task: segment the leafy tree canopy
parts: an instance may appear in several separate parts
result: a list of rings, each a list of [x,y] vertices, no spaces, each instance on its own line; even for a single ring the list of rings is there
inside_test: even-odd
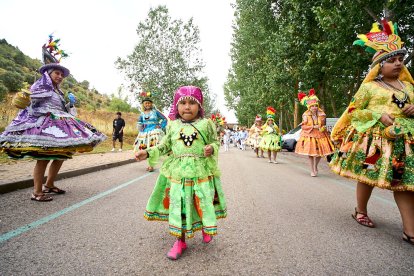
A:
[[[352,44],[358,33],[367,33],[374,21],[381,17],[385,17],[399,24],[399,34],[410,54],[407,61],[413,56],[414,12],[414,5],[413,1],[393,0],[376,1],[372,0],[342,1],[320,0],[237,0],[235,6],[234,34],[231,52],[232,64],[225,86],[225,97],[228,107],[233,108],[240,123],[245,124],[257,114],[264,114],[267,106],[272,105],[278,110],[277,115],[281,117],[282,128],[294,128],[295,101],[298,91],[307,91],[314,86],[328,117],[340,116],[359,86],[369,67],[372,56]],[[412,62],[406,65],[412,72]],[[303,112],[305,107],[300,107],[299,111]]]
[[[166,110],[172,103],[174,93],[178,87],[185,85],[194,85],[200,87],[203,91],[205,102],[204,107],[208,113],[212,109],[213,105],[207,84],[208,79],[203,74],[204,63],[201,57],[200,40],[198,27],[194,24],[192,19],[185,22],[181,20],[173,19],[170,16],[168,10],[165,6],[158,6],[158,7],[150,9],[147,18],[138,25],[137,30],[138,42],[132,53],[125,58],[118,58],[115,63],[117,68],[123,73],[130,84],[131,92],[136,93],[136,97],[142,91],[149,91],[155,94],[154,102],[160,110]]]

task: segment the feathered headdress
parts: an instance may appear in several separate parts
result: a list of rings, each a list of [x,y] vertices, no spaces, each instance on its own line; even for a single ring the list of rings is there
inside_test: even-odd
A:
[[[354,41],[353,45],[358,45],[364,47],[367,52],[374,54],[371,67],[373,67],[377,64],[393,56],[401,54],[405,55],[407,53],[406,49],[402,48],[403,43],[398,35],[397,24],[387,20],[383,19],[381,20],[382,30],[380,30],[377,22],[373,23],[372,28],[369,33],[365,34],[360,34],[357,36],[359,40]]]
[[[311,105],[317,105],[319,104],[319,100],[317,96],[316,97],[314,88],[311,88],[308,93],[308,95],[305,95],[307,94],[303,92],[299,92],[298,95],[299,102],[303,105],[309,109]]]
[[[216,113],[218,114],[213,114],[211,115],[211,119],[216,125],[221,126],[225,124],[226,124],[226,122],[225,117],[222,117],[220,113]]]
[[[150,92],[144,92],[144,91],[140,93],[139,96],[141,100],[141,104],[142,103],[146,101],[153,102],[152,97],[152,93]]]
[[[66,52],[59,48],[60,46],[59,41],[60,43],[60,39],[54,39],[52,34],[51,34],[47,43],[42,46],[42,60],[44,64],[38,71],[42,74],[50,69],[58,69],[62,71],[64,75],[64,77],[67,77],[70,73],[69,69],[66,68],[61,65],[60,64],[61,59],[69,56]]]
[[[268,119],[273,119],[274,121],[276,111],[273,107],[269,106],[268,108],[267,106],[266,115]]]

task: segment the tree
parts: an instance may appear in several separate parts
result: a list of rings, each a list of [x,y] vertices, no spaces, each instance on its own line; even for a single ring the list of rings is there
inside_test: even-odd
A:
[[[24,54],[20,51],[14,56],[14,61],[18,64],[22,66],[27,66],[26,58]]]
[[[16,92],[23,88],[24,84],[24,80],[20,73],[12,72],[6,72],[0,76],[0,79],[10,92]]]
[[[0,102],[3,101],[7,94],[8,89],[7,88],[1,81],[0,84]]]
[[[346,107],[362,81],[369,67],[371,56],[358,47],[352,45],[357,33],[365,33],[369,31],[373,22],[384,16],[399,24],[399,33],[410,53],[409,57],[413,57],[414,25],[410,23],[414,20],[414,2],[400,0],[382,1],[378,6],[378,1],[371,0],[343,1],[315,0],[236,0],[235,11],[234,37],[231,50],[232,64],[225,86],[225,97],[228,107],[233,108],[240,123],[242,124],[257,113],[263,113],[267,105],[274,106],[282,116],[284,125],[293,126],[293,120],[297,117],[294,100],[299,90],[306,91],[314,87],[328,116],[339,116]],[[413,67],[412,62],[407,64],[410,71]],[[300,111],[305,111],[302,106]]]
[[[121,99],[114,97],[110,101],[108,110],[115,112],[119,111],[122,112],[130,112],[131,106],[127,103]]]
[[[200,40],[198,27],[194,25],[192,19],[186,22],[171,19],[168,10],[164,5],[149,9],[148,17],[142,22],[140,22],[137,28],[138,42],[133,52],[124,59],[119,57],[115,63],[116,67],[123,73],[130,84],[131,89],[136,95],[142,91],[149,91],[155,94],[154,102],[160,110],[168,109],[172,103],[173,98],[173,94],[178,87],[185,85],[196,85],[203,89],[206,105],[210,110],[211,102],[207,85],[207,78],[203,76],[203,72],[204,64],[201,57],[201,51],[199,47]]]
[[[86,90],[88,90],[90,85],[90,83],[86,80],[83,81],[79,84]]]

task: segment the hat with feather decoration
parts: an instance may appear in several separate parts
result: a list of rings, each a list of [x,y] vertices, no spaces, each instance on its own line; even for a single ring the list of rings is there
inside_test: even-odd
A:
[[[308,93],[308,95],[305,95],[307,94],[303,92],[299,92],[298,95],[299,102],[303,105],[309,109],[311,106],[315,105],[319,105],[319,100],[317,96],[316,97],[314,88],[311,88]]]
[[[271,119],[273,120],[275,119],[275,115],[276,111],[273,107],[269,106],[268,108],[267,106],[266,115],[267,119]]]
[[[44,44],[42,47],[42,60],[44,64],[38,71],[42,74],[50,69],[56,69],[62,71],[64,77],[67,77],[70,73],[69,69],[68,69],[60,64],[61,59],[69,56],[66,52],[59,48],[60,46],[59,41],[60,43],[60,39],[54,39],[52,33],[49,37],[48,43]]]
[[[153,96],[151,92],[144,92],[144,91],[140,93],[139,96],[141,100],[141,103],[144,103],[146,101],[153,102],[152,96]]]
[[[366,52],[374,54],[372,61],[371,67],[373,67],[377,64],[387,59],[396,55],[405,55],[408,51],[402,47],[403,43],[398,35],[397,24],[387,20],[383,19],[381,21],[382,31],[379,27],[379,25],[377,22],[373,23],[372,27],[369,33],[365,34],[360,34],[357,36],[359,40],[354,41],[353,45],[358,45],[364,47]]]

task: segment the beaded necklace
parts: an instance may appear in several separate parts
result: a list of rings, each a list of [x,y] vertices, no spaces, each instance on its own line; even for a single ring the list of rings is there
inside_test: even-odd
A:
[[[381,79],[380,78],[380,82],[383,87],[388,89],[391,90],[402,92],[404,93],[404,95],[402,99],[397,97],[398,96],[394,93],[393,92],[392,98],[392,102],[395,103],[401,110],[405,105],[406,104],[410,102],[408,94],[405,90],[405,85],[399,80],[397,80],[403,89],[402,90],[396,87],[391,84],[386,82]]]

